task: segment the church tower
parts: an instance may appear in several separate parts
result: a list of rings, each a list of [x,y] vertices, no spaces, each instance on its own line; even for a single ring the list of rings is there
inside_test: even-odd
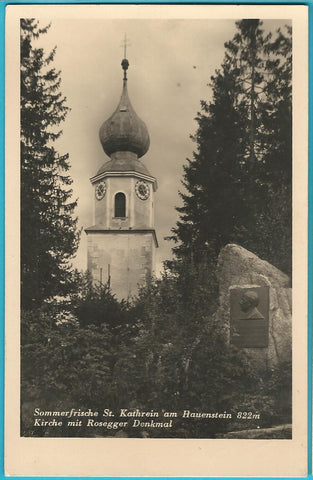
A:
[[[94,282],[110,283],[112,290],[118,299],[127,298],[136,293],[140,284],[144,284],[154,271],[155,265],[155,249],[158,245],[154,225],[154,193],[157,188],[157,181],[149,172],[140,159],[148,152],[150,141],[146,125],[136,114],[130,102],[127,89],[127,71],[129,63],[125,57],[121,64],[124,72],[122,93],[119,104],[111,117],[102,124],[99,133],[101,143],[104,151],[110,158],[91,179],[94,190],[94,224],[85,230],[88,238],[88,267]]]

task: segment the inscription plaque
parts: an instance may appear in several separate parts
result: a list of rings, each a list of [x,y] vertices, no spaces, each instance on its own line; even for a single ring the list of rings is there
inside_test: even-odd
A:
[[[269,287],[252,287],[250,288],[235,288],[230,290],[230,340],[232,344],[240,348],[264,348],[268,347],[269,326]]]

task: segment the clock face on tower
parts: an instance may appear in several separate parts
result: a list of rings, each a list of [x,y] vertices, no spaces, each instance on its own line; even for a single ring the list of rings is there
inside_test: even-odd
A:
[[[142,181],[137,181],[136,185],[135,186],[136,195],[142,200],[145,200],[149,198],[150,194],[150,190],[149,186],[146,182]]]
[[[100,201],[100,200],[104,198],[106,191],[106,186],[105,182],[101,182],[99,183],[98,183],[95,189],[95,193],[96,199]]]

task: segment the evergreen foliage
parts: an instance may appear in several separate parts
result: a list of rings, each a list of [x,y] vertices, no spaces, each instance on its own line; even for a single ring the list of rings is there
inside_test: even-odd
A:
[[[21,423],[21,435],[32,436],[42,436],[49,435],[50,428],[39,428],[34,425],[34,409],[38,408],[46,410],[67,410],[73,408],[99,408],[104,398],[111,402],[110,391],[112,382],[111,375],[111,359],[112,355],[111,336],[105,324],[99,326],[89,325],[81,329],[78,322],[70,311],[59,313],[53,305],[44,305],[39,310],[26,311],[22,313],[21,372],[21,396],[22,400]],[[51,428],[51,436],[72,436],[71,428],[66,434],[67,428],[57,429]]]
[[[68,154],[59,155],[53,145],[63,132],[57,128],[65,118],[69,110],[66,104],[66,99],[60,91],[60,73],[51,66],[55,55],[55,48],[49,55],[45,56],[43,49],[34,47],[37,38],[42,34],[46,33],[49,27],[39,28],[38,22],[33,19],[21,19],[21,143],[21,252],[22,308],[27,309],[39,306],[44,300],[56,295],[67,294],[70,275],[70,259],[78,248],[79,234],[77,230],[77,219],[71,217],[77,202],[72,200],[71,179],[68,173],[69,167]]]
[[[206,261],[214,263],[221,248],[228,243],[238,243],[286,272],[291,274],[291,102],[291,28],[277,32],[274,39],[271,34],[264,35],[261,20],[242,20],[237,23],[237,32],[232,40],[225,44],[225,58],[220,68],[211,79],[212,99],[210,103],[201,101],[201,112],[197,114],[198,129],[193,139],[197,146],[192,159],[185,165],[183,185],[186,191],[180,194],[184,205],[177,208],[180,215],[172,238],[176,243],[174,251],[178,259],[191,258],[196,263]]]
[[[151,281],[131,304],[116,301],[107,285],[98,285],[90,292],[85,276],[80,276],[81,283],[75,295],[65,308],[51,303],[31,312],[23,312],[21,341],[22,371],[21,397],[22,401],[21,436],[124,436],[135,437],[210,438],[227,431],[270,426],[290,422],[290,366],[283,365],[275,371],[266,371],[263,376],[256,375],[243,350],[228,345],[226,327],[216,320],[214,313],[216,306],[213,298],[207,295],[208,287],[195,270],[184,278],[167,270],[161,279]],[[132,418],[127,428],[109,429],[87,427],[86,422],[79,428],[68,427],[66,420],[61,427],[34,426],[34,408],[46,411],[67,411],[72,408],[102,412],[103,408],[111,408],[115,414],[114,420],[118,420],[119,408],[134,409],[175,412],[179,415],[171,429],[138,427],[132,428]],[[181,418],[182,412],[187,409],[193,412],[230,412],[233,420],[221,419],[201,421]],[[254,420],[236,420],[238,411],[261,412],[261,418]],[[93,313],[97,310],[104,313],[88,320],[91,304]]]

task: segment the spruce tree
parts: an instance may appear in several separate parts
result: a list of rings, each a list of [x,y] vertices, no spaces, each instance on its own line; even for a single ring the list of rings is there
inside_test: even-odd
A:
[[[67,294],[70,271],[70,260],[78,247],[79,235],[77,231],[77,220],[72,215],[77,202],[72,200],[71,179],[68,173],[69,167],[68,154],[59,155],[53,144],[60,136],[62,132],[58,126],[65,118],[69,110],[66,104],[66,99],[60,91],[60,73],[51,66],[55,55],[55,49],[46,56],[44,50],[34,46],[39,36],[47,32],[49,27],[41,28],[35,19],[21,19],[21,58],[20,85],[21,91],[20,108],[21,202],[21,299],[22,308],[28,309],[39,306],[43,301],[57,295]]]
[[[173,248],[177,258],[185,261],[214,263],[220,250],[226,243],[236,242],[289,273],[291,261],[290,249],[283,250],[279,244],[283,234],[285,244],[291,245],[290,221],[291,161],[291,55],[290,30],[286,37],[279,31],[273,40],[271,34],[264,35],[260,20],[242,20],[237,23],[237,32],[231,42],[225,43],[225,57],[220,69],[211,77],[212,99],[211,103],[201,102],[201,112],[197,114],[198,130],[193,138],[197,147],[192,158],[184,168],[184,185],[186,192],[180,193],[184,204],[176,210],[181,214],[172,236],[177,245]]]
[[[246,215],[242,194],[243,183],[238,182],[238,178],[242,177],[243,164],[240,160],[244,158],[245,151],[243,142],[238,142],[238,138],[242,137],[244,115],[241,114],[241,107],[236,108],[236,74],[227,62],[212,80],[213,101],[209,106],[206,102],[202,102],[202,112],[198,113],[197,120],[199,127],[194,140],[198,146],[198,151],[194,153],[194,158],[188,161],[188,165],[184,167],[184,184],[188,194],[180,193],[183,200],[183,207],[177,208],[180,213],[180,220],[174,230],[177,239],[181,242],[175,250],[179,257],[189,253],[191,260],[198,264],[204,257],[210,258],[216,256],[220,248],[229,238],[229,231],[233,231],[238,223],[238,215]]]
[[[267,79],[265,87],[266,101],[263,109],[260,113],[264,127],[264,153],[259,168],[259,177],[265,191],[262,214],[258,220],[258,225],[264,236],[270,239],[264,241],[263,250],[266,258],[287,273],[291,275],[292,245],[292,84],[292,51],[291,28],[287,27],[279,31],[275,39],[267,44],[265,51],[267,55],[266,67]]]

